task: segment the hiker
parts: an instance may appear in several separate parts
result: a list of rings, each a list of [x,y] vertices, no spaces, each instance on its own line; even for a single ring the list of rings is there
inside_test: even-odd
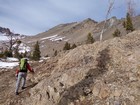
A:
[[[19,63],[20,67],[20,69],[18,70],[16,70],[16,75],[17,79],[16,86],[16,91],[15,89],[16,95],[20,94],[18,92],[20,85],[21,79],[23,79],[22,84],[22,89],[25,89],[25,85],[27,74],[27,70],[28,70],[33,73],[34,73],[34,72],[33,68],[32,70],[29,64],[27,59],[26,58],[22,58],[20,61],[20,65]]]

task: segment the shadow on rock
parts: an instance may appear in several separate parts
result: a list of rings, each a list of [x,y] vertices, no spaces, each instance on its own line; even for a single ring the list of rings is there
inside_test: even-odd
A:
[[[74,103],[77,99],[78,101],[81,96],[85,96],[85,97],[89,95],[90,94],[92,94],[92,91],[90,89],[91,85],[94,85],[94,80],[98,77],[102,76],[108,69],[107,68],[107,64],[110,62],[109,49],[107,48],[105,49],[100,52],[99,53],[99,57],[95,60],[97,60],[97,63],[96,68],[92,69],[90,69],[84,79],[77,83],[76,85],[72,86],[66,90],[62,93],[61,94],[61,99],[59,101],[58,105],[67,105],[72,102]]]

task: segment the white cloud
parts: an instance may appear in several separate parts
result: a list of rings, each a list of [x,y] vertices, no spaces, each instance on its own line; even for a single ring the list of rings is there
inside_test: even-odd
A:
[[[86,18],[91,18],[97,20],[95,21],[99,21],[104,20],[108,6],[108,0],[1,0],[0,3],[0,26],[8,27],[16,32],[23,34],[30,34],[32,35],[45,31],[50,28],[56,25],[63,23],[78,21],[80,21]],[[115,0],[115,7],[112,12],[110,16],[114,15],[120,18],[124,16],[126,10],[124,4],[125,6],[125,0]],[[136,2],[140,2],[139,0],[135,0]],[[139,8],[137,11],[140,9],[140,6]]]

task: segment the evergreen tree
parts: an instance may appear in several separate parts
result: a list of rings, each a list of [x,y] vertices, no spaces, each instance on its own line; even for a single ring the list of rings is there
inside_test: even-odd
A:
[[[7,50],[7,48],[4,52],[4,56],[7,57],[13,57],[12,51],[11,50]]]
[[[119,29],[116,29],[113,34],[113,37],[120,37],[121,35],[121,31],[120,33]]]
[[[127,32],[132,31],[130,32],[134,31],[134,30],[131,17],[129,13],[127,13],[126,17],[126,21],[125,25],[126,29]]]
[[[76,48],[77,47],[76,44],[73,44],[71,48],[72,49]]]
[[[91,44],[95,42],[95,41],[92,35],[91,34],[90,32],[87,36],[87,41],[86,42],[87,44]]]
[[[3,58],[4,57],[4,53],[2,51],[0,54],[0,58]]]
[[[33,56],[33,58],[31,59],[35,60],[39,60],[41,56],[40,55],[41,51],[40,53],[40,49],[38,41],[37,41],[34,47]]]
[[[67,42],[66,42],[64,47],[63,50],[70,50],[70,44]]]
[[[21,40],[17,40],[17,44],[21,45],[20,44],[23,42]]]

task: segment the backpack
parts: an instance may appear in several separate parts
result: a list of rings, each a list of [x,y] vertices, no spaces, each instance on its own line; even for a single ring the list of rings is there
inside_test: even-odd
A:
[[[23,72],[27,72],[27,59],[22,58],[20,61],[20,71]]]

